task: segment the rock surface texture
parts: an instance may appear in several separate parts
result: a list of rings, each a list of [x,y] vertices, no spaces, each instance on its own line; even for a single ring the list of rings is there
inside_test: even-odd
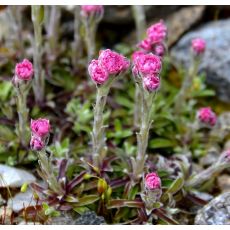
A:
[[[36,178],[30,173],[24,170],[0,164],[0,187],[21,187],[24,183],[28,183],[29,184],[36,181]]]
[[[230,223],[230,192],[226,192],[228,193],[224,193],[218,196],[211,201],[201,209],[199,210],[197,215],[195,219],[195,224],[198,225],[229,225]]]
[[[191,55],[188,55],[190,51],[191,41],[193,38],[200,37],[206,40],[207,45],[205,53],[202,59],[202,62],[200,66],[200,71],[205,71],[207,78],[207,83],[215,88],[217,93],[218,98],[224,102],[230,103],[230,54],[230,19],[226,20],[222,20],[214,22],[210,22],[194,31],[188,33],[183,36],[172,50],[171,53],[172,58],[178,65],[181,64],[187,68],[191,62]]]

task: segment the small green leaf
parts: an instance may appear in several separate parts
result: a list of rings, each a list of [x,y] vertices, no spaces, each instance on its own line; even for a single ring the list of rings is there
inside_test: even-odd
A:
[[[156,138],[152,140],[151,140],[149,145],[151,149],[152,147],[153,149],[157,148],[164,148],[173,147],[175,146],[175,142],[171,140],[162,138]]]
[[[74,204],[74,207],[78,207],[88,205],[93,203],[97,201],[97,199],[98,201],[100,197],[97,195],[88,195],[84,196],[80,198],[79,197],[79,202],[76,204]]]

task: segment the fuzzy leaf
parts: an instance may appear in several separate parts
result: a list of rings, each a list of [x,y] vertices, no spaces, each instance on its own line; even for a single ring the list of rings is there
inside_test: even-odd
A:
[[[97,199],[98,201],[100,197],[97,195],[88,195],[84,196],[80,198],[79,199],[79,203],[75,204],[74,203],[74,207],[76,207],[85,206],[93,203],[97,201]]]
[[[171,147],[175,146],[175,142],[171,140],[163,138],[156,138],[150,141],[150,148],[164,148]]]

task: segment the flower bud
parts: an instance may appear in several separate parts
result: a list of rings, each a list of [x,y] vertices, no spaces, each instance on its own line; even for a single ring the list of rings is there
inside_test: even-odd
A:
[[[84,16],[88,16],[96,14],[103,14],[104,10],[104,7],[101,5],[82,5],[81,8],[81,14]]]
[[[147,38],[143,40],[138,44],[138,47],[148,52],[150,52],[152,50],[152,46],[151,41]]]
[[[199,109],[199,111],[197,112],[197,116],[200,122],[206,125],[213,126],[216,124],[217,119],[216,115],[212,110],[210,107],[206,107]]]
[[[162,42],[165,38],[166,40],[167,33],[167,29],[166,25],[165,25],[163,20],[160,20],[158,23],[154,24],[147,29],[147,35],[153,45],[155,43]]]
[[[36,120],[32,120],[31,118],[31,130],[34,135],[38,137],[42,137],[42,138],[48,135],[50,131],[50,127],[49,120],[40,118]]]
[[[98,60],[92,60],[90,64],[89,63],[88,71],[91,78],[96,84],[100,84],[100,85],[105,83],[108,79],[109,78],[108,73],[105,68],[102,67],[104,66],[99,65],[99,64]]]
[[[192,43],[192,48],[194,53],[198,55],[204,53],[206,47],[206,43],[205,40],[204,40],[201,38],[196,38],[194,39],[193,39],[191,43]]]
[[[151,92],[155,91],[159,88],[160,84],[160,80],[158,76],[158,74],[151,74],[153,75],[148,75],[144,77],[143,78],[143,86],[147,91]]]
[[[155,73],[159,73],[161,70],[161,61],[159,57],[151,53],[147,53],[149,54],[143,54],[136,57],[134,64],[139,72],[144,75],[154,74]]]
[[[20,63],[16,64],[15,70],[15,74],[16,76],[19,80],[27,80],[25,81],[31,80],[33,73],[34,72],[32,63],[29,60],[25,59]]]
[[[32,150],[37,151],[41,151],[43,148],[44,150],[45,144],[40,137],[32,136],[30,142],[30,146]]]
[[[160,189],[161,187],[161,180],[159,176],[158,177],[157,173],[156,173],[152,172],[154,173],[150,173],[146,175],[145,180],[145,187],[147,190],[151,190]]]
[[[98,60],[101,67],[102,65],[108,73],[109,74],[117,75],[127,70],[128,69],[130,64],[128,60],[122,55],[110,50],[111,49],[108,49],[100,51]]]
[[[97,186],[98,193],[100,194],[104,193],[107,189],[108,186],[106,181],[103,179],[99,178]]]

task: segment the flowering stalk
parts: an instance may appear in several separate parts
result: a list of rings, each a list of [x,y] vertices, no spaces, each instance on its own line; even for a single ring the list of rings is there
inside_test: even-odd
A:
[[[51,189],[58,194],[62,194],[63,192],[62,188],[55,175],[51,162],[51,157],[48,157],[46,151],[46,146],[48,142],[49,138],[50,127],[49,120],[39,118],[41,119],[35,120],[31,120],[31,139],[30,143],[31,149],[37,152],[38,156],[38,162],[41,170],[40,174],[44,181],[46,181]]]
[[[82,55],[82,48],[81,44],[82,42],[80,34],[80,10],[81,10],[80,6],[75,6],[74,9],[74,37],[73,48],[72,59],[72,63],[75,70],[79,61],[79,59]]]
[[[139,42],[143,37],[145,33],[146,26],[146,22],[144,6],[142,5],[132,5],[133,14],[135,21],[137,33],[137,41]]]
[[[123,56],[111,50],[107,49],[100,52],[98,60],[92,60],[88,68],[89,74],[93,82],[97,85],[97,89],[96,104],[94,108],[94,118],[92,135],[93,155],[93,162],[94,166],[99,167],[104,157],[106,152],[105,147],[105,138],[103,120],[103,113],[106,102],[107,96],[112,85],[115,79],[125,71],[129,68],[129,61]]]
[[[161,58],[164,56],[166,49],[165,41],[167,36],[167,28],[162,19],[159,22],[152,25],[148,28],[146,33],[147,37],[146,38],[142,40],[143,36],[143,31],[142,31],[140,36],[139,37],[140,44],[139,42],[138,47],[142,50],[140,51],[135,51],[134,56],[141,54],[145,54],[151,52]],[[134,119],[134,124],[136,127],[140,127],[140,121],[142,114],[140,111],[139,106],[142,103],[140,102],[141,98],[140,89],[136,83],[135,94],[135,98]],[[141,16],[137,14],[137,12],[144,9],[140,6],[133,6],[134,9],[135,7],[136,12],[136,17],[140,17]],[[141,25],[142,29],[146,27],[145,26]],[[142,19],[137,19],[140,20]]]
[[[26,59],[24,59],[23,62],[17,64],[15,68],[15,74],[12,80],[12,82],[15,88],[17,96],[17,110],[19,119],[19,123],[17,133],[18,131],[18,136],[22,145],[25,147],[27,144],[27,139],[29,135],[26,134],[28,134],[27,127],[28,111],[27,106],[27,96],[31,86],[31,82],[33,73],[33,66],[31,62],[30,62]]]
[[[103,113],[105,105],[107,100],[107,96],[112,85],[114,79],[110,78],[106,83],[106,84],[100,87],[97,87],[96,102],[94,109],[94,118],[92,135],[93,149],[93,161],[94,165],[98,166],[103,159],[103,156],[106,151],[105,148],[105,142],[106,138],[105,137],[104,130],[105,126],[103,124]]]
[[[37,103],[41,103],[44,99],[45,81],[44,76],[44,72],[42,69],[42,24],[43,22],[44,6],[33,5],[31,6],[32,10],[31,12],[34,29],[34,51],[33,55],[34,65],[34,77],[33,88],[35,96],[35,99]]]
[[[147,92],[142,88],[140,90],[140,99],[141,97],[140,104],[140,114],[142,114],[141,120],[140,129],[139,133],[137,133],[137,142],[138,144],[137,149],[137,153],[136,162],[134,170],[134,177],[136,178],[140,178],[142,174],[143,171],[146,158],[146,151],[148,144],[149,131],[152,123],[151,117],[151,113],[153,105],[153,102],[155,94]]]
[[[204,54],[206,44],[204,40],[198,38],[193,40],[192,41],[193,58],[192,60],[193,62],[191,67],[189,70],[188,74],[183,82],[182,86],[176,98],[175,105],[175,112],[178,114],[180,114],[183,107],[188,96],[189,92],[189,90],[198,71],[198,69],[203,52]]]
[[[151,113],[153,105],[153,102],[156,90],[159,88],[160,82],[159,75],[161,68],[161,62],[160,58],[153,54],[145,54],[141,52],[135,52],[132,57],[134,65],[133,69],[133,73],[135,81],[137,86],[140,90],[140,98],[141,98],[139,107],[140,111],[138,112],[142,115],[141,117],[140,130],[137,134],[137,138],[138,146],[137,151],[137,156],[135,160],[133,160],[133,172],[134,180],[139,180],[142,175],[146,158],[146,151],[148,143],[149,131],[152,122],[151,119]]]
[[[85,30],[85,34],[84,36],[87,50],[88,62],[88,63],[94,58],[96,50],[96,42],[95,37],[96,39],[96,33],[97,27],[102,18],[104,13],[104,9],[103,6],[99,5],[83,5],[81,8],[81,16],[82,20]]]
[[[12,20],[12,22],[11,22],[14,28],[14,29],[16,35],[14,36],[16,45],[16,47],[19,51],[20,49],[20,58],[22,58],[23,57],[25,52],[24,49],[23,43],[23,39],[22,32],[23,34],[22,21],[22,6],[13,6],[13,5],[8,7],[10,12],[10,20]]]
[[[47,35],[49,47],[49,51],[51,58],[51,60],[54,60],[58,49],[58,45],[59,31],[60,22],[61,12],[60,6],[48,6],[46,7],[51,7],[49,14],[47,18],[49,19],[47,26]]]
[[[193,176],[187,181],[186,186],[189,187],[195,187],[199,185],[205,181],[215,177],[217,175],[222,171],[225,169],[230,167],[230,150],[227,150],[222,153],[216,163],[215,163],[206,169],[194,176]]]

